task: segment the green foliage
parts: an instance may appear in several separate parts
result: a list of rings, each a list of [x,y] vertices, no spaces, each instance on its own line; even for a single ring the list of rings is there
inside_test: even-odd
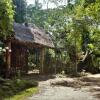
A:
[[[75,16],[75,20],[81,20],[82,25],[81,23],[82,31],[81,30],[82,38],[82,46],[84,46],[84,49],[82,50],[89,50],[89,54],[91,54],[87,56],[87,60],[88,59],[85,63],[87,63],[84,65],[89,67],[90,66],[92,67],[89,69],[93,69],[93,67],[97,66],[98,69],[99,67],[98,60],[96,59],[98,59],[96,55],[98,55],[99,58],[100,56],[99,57],[100,52],[99,54],[100,48],[99,49],[100,45],[100,30],[99,26],[100,20],[99,21],[100,17],[99,15],[100,11],[100,1],[98,0],[80,0],[80,2],[76,5],[75,9],[76,7],[75,12],[76,12]]]
[[[34,5],[30,4],[27,8],[27,22],[36,24],[36,25],[40,27],[44,27],[44,24],[46,19],[46,15],[45,11],[41,9],[42,7],[41,2],[40,4],[37,0]]]
[[[11,36],[13,29],[13,17],[14,13],[13,8],[12,0],[1,0],[0,3],[0,37],[5,38],[9,36]]]
[[[7,80],[0,78],[0,88],[1,86],[0,91],[0,99],[8,98],[14,95],[19,93],[20,92],[29,88],[35,87],[39,84],[37,82],[28,80],[29,81],[22,79],[8,80]]]
[[[94,49],[94,48],[93,44],[88,44],[88,48],[92,50]]]
[[[31,22],[35,24],[40,27],[43,27],[46,31],[50,32],[51,35],[55,45],[56,49],[62,49],[58,55],[57,53],[57,59],[59,58],[62,63],[66,64],[66,63],[73,67],[74,70],[76,65],[77,68],[77,66],[80,61],[81,56],[84,56],[83,51],[85,54],[88,50],[88,54],[85,59],[85,60],[90,57],[91,59],[88,60],[84,63],[87,63],[83,66],[89,66],[87,65],[94,67],[95,65],[98,66],[97,56],[99,56],[100,54],[100,0],[68,0],[68,4],[63,6],[63,5],[53,9],[49,9],[47,6],[48,9],[42,9],[42,7],[38,0],[36,0],[36,1],[35,5],[29,5],[27,9],[28,13],[28,22]],[[62,0],[44,0],[47,5],[51,2],[56,4],[57,6]],[[51,51],[48,51],[47,56],[48,56],[47,59],[50,59],[51,55],[54,58],[55,53]],[[95,61],[96,63],[94,64],[93,62]],[[58,56],[59,55],[61,56],[61,58]],[[89,63],[92,62],[91,64]],[[79,55],[80,54],[82,55]]]

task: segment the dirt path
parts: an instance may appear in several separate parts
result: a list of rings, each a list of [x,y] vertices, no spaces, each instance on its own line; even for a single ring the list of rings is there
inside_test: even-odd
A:
[[[72,82],[76,81],[76,79],[66,78],[53,78],[55,79],[51,79],[44,81],[40,81],[39,84],[39,88],[40,90],[38,94],[34,95],[33,96],[28,98],[27,100],[100,100],[100,99],[95,98],[91,92],[89,91],[90,87],[85,87],[77,88],[64,86],[58,85],[50,85],[53,84],[57,83],[57,82],[62,84],[62,83],[66,81],[66,85],[68,81],[70,85],[71,81]]]

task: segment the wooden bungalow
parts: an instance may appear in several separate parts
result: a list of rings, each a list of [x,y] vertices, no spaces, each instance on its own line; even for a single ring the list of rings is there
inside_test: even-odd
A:
[[[31,50],[35,48],[39,49],[40,51],[40,66],[41,64],[40,69],[40,73],[43,73],[43,69],[44,57],[44,52],[45,54],[44,49],[47,48],[54,48],[54,45],[49,33],[47,33],[42,29],[41,29],[34,25],[30,24],[22,24],[14,23],[14,33],[15,31],[14,37],[11,41],[11,45],[9,44],[8,44],[11,50],[9,51],[8,50],[8,54],[5,55],[9,56],[7,58],[7,62],[8,70],[10,70],[10,73],[15,72],[17,71],[15,70],[19,70],[22,71],[27,72],[28,68],[28,54],[30,48]],[[11,51],[11,53],[9,53],[9,52]]]

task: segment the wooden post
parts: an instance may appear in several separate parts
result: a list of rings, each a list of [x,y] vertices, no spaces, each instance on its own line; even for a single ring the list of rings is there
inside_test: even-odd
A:
[[[25,64],[26,69],[25,67],[25,73],[28,73],[28,57],[29,51],[30,50],[26,49],[26,54],[25,52],[26,59],[25,57],[26,66]]]
[[[40,53],[40,74],[43,74],[44,72],[44,48],[41,48]]]
[[[9,77],[10,73],[11,63],[11,40],[9,40],[11,39],[7,40],[5,45],[6,47],[5,46],[6,52],[6,56],[5,54],[6,60],[6,78]]]
[[[56,70],[57,64],[57,54],[55,49],[55,72],[54,72],[56,75],[57,68]]]

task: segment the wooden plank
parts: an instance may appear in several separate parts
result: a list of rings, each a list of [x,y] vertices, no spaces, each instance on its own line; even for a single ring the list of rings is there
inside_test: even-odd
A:
[[[41,48],[40,53],[40,74],[44,74],[44,54],[45,48]]]

